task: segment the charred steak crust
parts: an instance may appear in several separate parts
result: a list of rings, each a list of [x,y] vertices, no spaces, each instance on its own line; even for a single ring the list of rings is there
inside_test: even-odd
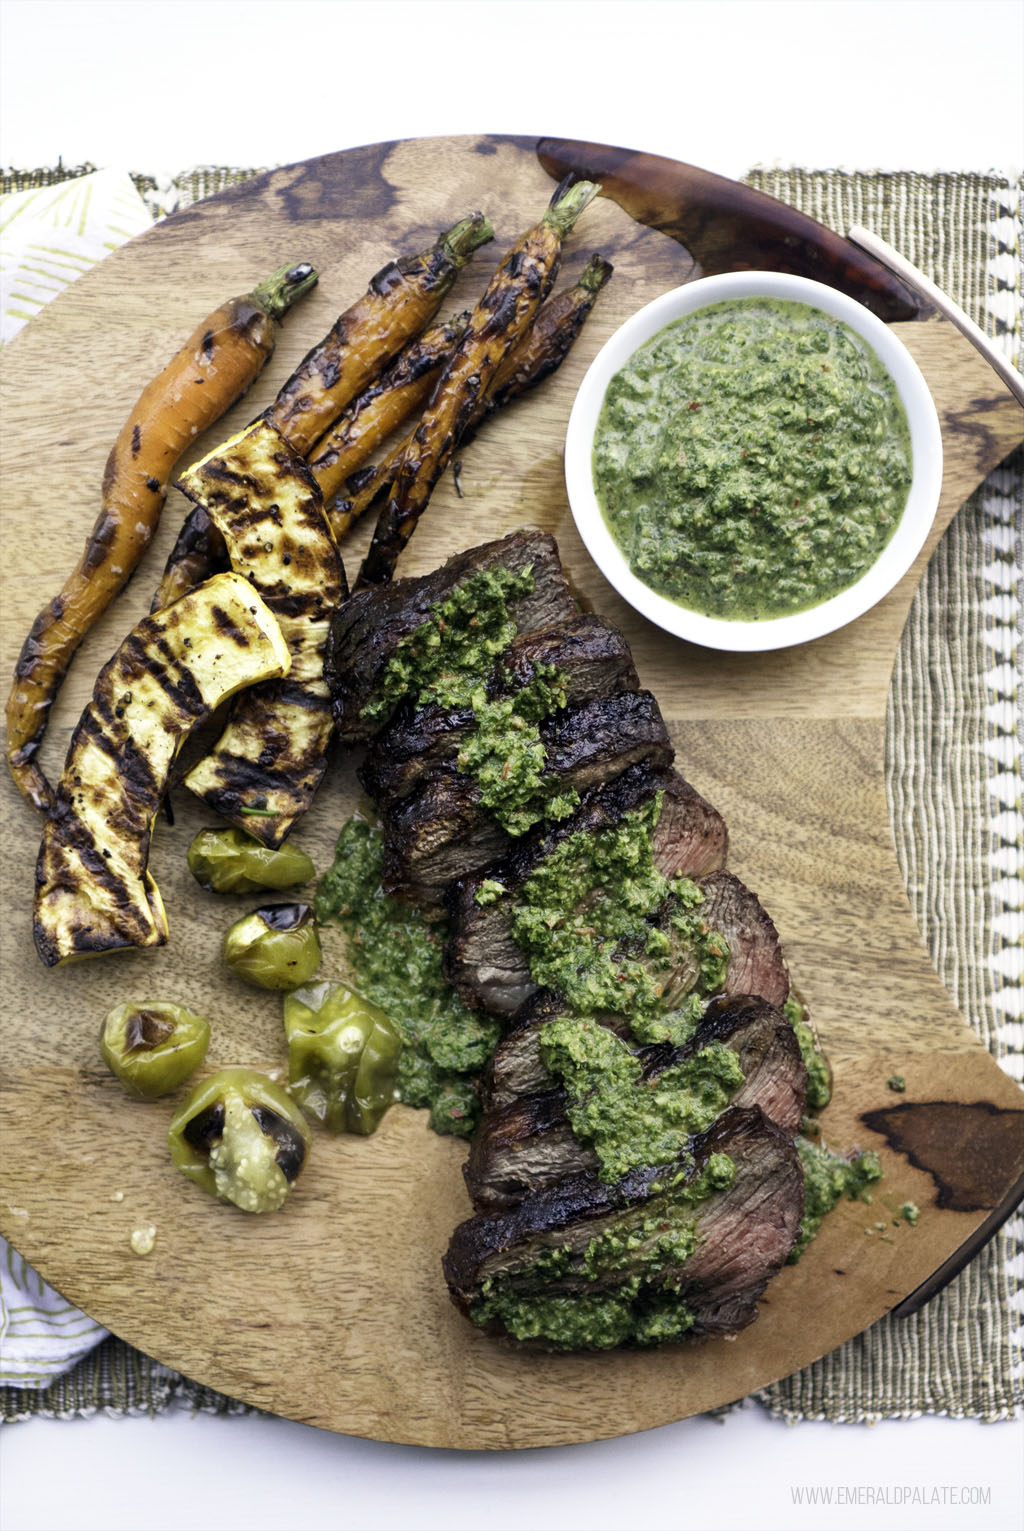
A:
[[[502,1277],[514,1286],[517,1274],[527,1272],[542,1251],[567,1245],[582,1253],[593,1238],[611,1228],[630,1211],[649,1203],[653,1208],[677,1172],[698,1177],[713,1152],[729,1155],[737,1169],[733,1184],[694,1207],[700,1241],[695,1252],[679,1266],[660,1270],[656,1279],[694,1311],[693,1337],[736,1331],[755,1319],[758,1300],[769,1280],[780,1270],[797,1238],[803,1210],[803,1176],[792,1137],[771,1123],[758,1108],[729,1107],[707,1131],[691,1140],[690,1153],[673,1165],[639,1169],[613,1185],[604,1185],[592,1171],[566,1177],[553,1188],[525,1198],[511,1211],[475,1215],[455,1229],[442,1265],[453,1301],[468,1316],[484,1299],[484,1282]],[[643,1270],[624,1263],[605,1281],[583,1283],[571,1274],[544,1283],[544,1295],[611,1292]]]
[[[335,725],[340,739],[357,740],[372,736],[387,720],[369,727],[361,717],[399,644],[430,618],[432,605],[446,600],[460,583],[474,574],[501,567],[514,574],[532,570],[533,592],[510,602],[509,613],[521,632],[568,620],[579,611],[561,566],[555,539],[542,532],[519,531],[507,537],[460,553],[430,574],[360,591],[339,607],[333,618],[325,654],[325,674],[332,694]]]
[[[640,689],[638,676],[628,643],[621,631],[596,614],[581,612],[571,620],[520,633],[498,662],[491,686],[492,694],[513,694],[532,683],[540,666],[556,667],[566,678],[567,699],[570,703],[607,697],[623,691]]]
[[[512,893],[523,884],[538,864],[569,836],[581,831],[592,833],[620,822],[626,813],[644,805],[659,791],[666,791],[677,778],[674,772],[641,763],[630,767],[612,782],[595,787],[583,796],[580,806],[571,817],[539,834],[535,833],[511,850],[506,858],[454,883],[445,896],[451,926],[445,952],[445,975],[468,1004],[507,1018],[516,1014],[538,991],[530,976],[527,960],[511,932],[511,912],[505,899],[482,907],[475,898],[484,880],[495,879]]]
[[[471,1200],[478,1210],[512,1205],[525,1195],[541,1190],[580,1168],[596,1168],[597,1160],[592,1148],[576,1139],[566,1116],[567,1096],[543,1069],[538,1035],[549,1015],[529,1022],[537,1067],[547,1086],[503,1105],[489,1104],[473,1139],[464,1174]],[[652,1085],[665,1070],[686,1061],[716,1041],[736,1052],[745,1080],[731,1102],[735,1106],[757,1106],[780,1128],[794,1134],[800,1126],[806,1095],[807,1073],[792,1026],[781,1012],[755,995],[712,1000],[691,1040],[679,1048],[664,1043],[633,1049],[643,1068],[643,1082]]]
[[[670,766],[675,754],[657,701],[649,691],[634,691],[593,699],[559,711],[539,726],[546,756],[543,776],[557,778],[560,791],[571,788],[583,792],[598,784],[606,784],[631,765],[645,760],[656,766]]]
[[[382,809],[390,807],[409,795],[438,766],[453,766],[463,740],[473,729],[474,715],[471,708],[448,709],[434,705],[412,712],[404,706],[384,731],[373,740],[365,758],[357,773],[361,784]]]
[[[445,957],[446,975],[468,1004],[509,1019],[537,994],[527,959],[512,934],[512,900],[503,898],[481,907],[475,897],[485,879],[495,879],[513,894],[548,853],[579,829],[594,831],[619,821],[620,817],[672,782],[675,828],[671,839],[673,875],[692,876],[687,864],[706,865],[709,859],[707,826],[714,825],[703,799],[689,788],[681,794],[675,784],[682,781],[674,772],[658,772],[639,765],[605,787],[594,788],[571,818],[514,851],[507,859],[457,883],[448,896],[450,928]],[[756,994],[780,1006],[788,995],[789,981],[776,928],[754,894],[730,873],[718,871],[695,878],[706,897],[700,912],[708,927],[722,934],[731,949],[724,992]],[[691,836],[682,828],[682,806],[688,802],[700,828]],[[725,840],[714,835],[715,859]],[[682,846],[689,847],[689,857],[679,855]]]
[[[480,792],[472,778],[445,764],[427,773],[417,788],[406,796],[380,805],[384,844],[384,889],[436,913],[444,909],[446,888],[453,882],[471,875],[509,851],[515,842],[480,801]],[[547,754],[541,778],[559,792],[573,790],[584,792],[597,783],[605,784],[639,761],[668,766],[674,753],[658,705],[650,692],[631,692],[563,709],[542,724],[539,732]]]
[[[533,682],[541,665],[557,669],[565,681],[566,705],[572,707],[640,689],[628,644],[621,632],[595,615],[583,613],[566,622],[519,634],[494,666],[485,688],[491,698],[513,695]],[[408,795],[435,767],[452,764],[475,722],[472,709],[445,709],[435,705],[414,711],[405,706],[373,742],[358,774],[363,786],[383,806]]]
[[[501,825],[481,806],[478,792],[470,777],[446,771],[426,780],[418,791],[380,811],[383,839],[382,884],[384,890],[432,914],[442,912],[449,883],[503,855],[512,841]]]

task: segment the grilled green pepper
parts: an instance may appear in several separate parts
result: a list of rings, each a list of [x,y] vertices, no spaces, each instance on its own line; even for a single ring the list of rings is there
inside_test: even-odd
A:
[[[334,1131],[347,1131],[367,1135],[373,1133],[395,1097],[397,1063],[404,1042],[385,1014],[343,983],[326,981],[294,991],[284,999],[284,1022],[289,1051],[289,1085],[305,1111]]]
[[[224,959],[235,975],[252,984],[269,989],[293,989],[309,981],[319,966],[322,954],[312,910],[308,904],[296,903],[263,906],[235,922],[225,934],[223,948]]]
[[[188,868],[203,888],[220,893],[244,893],[269,889],[280,890],[310,881],[316,873],[310,857],[297,848],[285,845],[273,851],[236,828],[221,830],[207,829],[199,832],[190,845],[187,855]]]
[[[251,1213],[279,1209],[306,1161],[310,1139],[309,1129],[300,1111],[285,1091],[267,1076],[251,1069],[234,1067],[221,1070],[199,1083],[173,1117],[167,1134],[172,1160],[179,1169],[209,1194]]]
[[[100,1051],[109,1069],[132,1094],[152,1100],[168,1093],[184,1082],[202,1063],[209,1045],[210,1027],[207,1020],[174,1003],[132,1001],[116,1007],[106,1015],[100,1031]]]

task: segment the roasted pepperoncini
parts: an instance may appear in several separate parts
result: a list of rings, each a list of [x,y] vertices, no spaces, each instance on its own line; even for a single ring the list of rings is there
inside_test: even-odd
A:
[[[284,999],[284,1022],[289,1051],[289,1086],[305,1111],[332,1130],[370,1135],[394,1100],[397,1064],[403,1044],[400,1034],[385,1014],[343,983],[325,981],[293,992]]]
[[[237,976],[254,985],[272,989],[293,989],[309,981],[320,965],[321,949],[312,910],[308,905],[298,903],[263,906],[235,922],[225,934],[223,948],[224,960]]]
[[[308,882],[316,875],[314,865],[305,852],[286,844],[273,851],[237,828],[201,830],[193,840],[187,853],[188,868],[203,888],[220,893],[245,893],[270,889],[280,890]]]
[[[301,1112],[283,1088],[256,1070],[235,1067],[221,1070],[200,1083],[172,1118],[168,1134],[171,1156],[177,1167],[205,1191],[248,1212],[264,1212],[279,1209],[304,1165],[309,1150],[310,1132]]]
[[[131,1093],[146,1099],[155,1099],[177,1088],[200,1066],[206,1054],[210,1038],[210,1022],[175,1003],[131,1001],[116,1007],[105,1017],[100,1034],[100,1051],[110,1070]]]

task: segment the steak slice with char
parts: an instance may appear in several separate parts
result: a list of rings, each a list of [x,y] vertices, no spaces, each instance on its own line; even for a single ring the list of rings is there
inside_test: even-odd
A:
[[[482,879],[473,879],[469,899],[462,884],[456,889],[453,918],[446,947],[446,974],[468,1004],[508,1017],[540,993],[530,974],[529,962],[512,933],[513,914],[506,897],[480,910],[473,896]],[[696,882],[706,898],[697,911],[705,928],[723,937],[730,951],[722,992],[727,996],[752,993],[778,1006],[784,1003],[789,991],[789,978],[776,928],[757,898],[739,879],[724,871]],[[695,988],[699,974],[697,955],[688,940],[674,931],[666,908],[654,923],[666,929],[672,947],[668,972],[659,958],[656,968],[666,1010],[676,1007]],[[490,875],[508,887],[501,864],[489,869]]]
[[[644,1070],[640,1088],[656,1087],[664,1071],[690,1059],[712,1043],[719,1042],[736,1053],[745,1079],[730,1103],[734,1106],[759,1106],[770,1120],[792,1135],[798,1130],[805,1104],[807,1073],[792,1026],[779,1010],[754,995],[713,1000],[690,1041],[680,1047],[663,1044],[633,1049]],[[596,1169],[599,1161],[593,1148],[575,1137],[566,1114],[566,1094],[546,1075],[547,1088],[503,1107],[489,1105],[474,1137],[464,1171],[468,1192],[477,1210],[510,1206],[582,1169]],[[535,1052],[541,1068],[539,1036],[544,1020],[534,1022]]]
[[[623,816],[662,792],[662,813],[654,835],[655,857],[660,870],[671,876],[701,876],[724,864],[727,832],[719,814],[673,770],[655,770],[645,763],[630,768],[614,781],[589,792],[572,818],[516,848],[505,861],[461,881],[447,893],[451,925],[445,956],[446,974],[468,1004],[510,1018],[537,994],[525,956],[512,934],[510,900],[505,897],[483,907],[475,900],[484,878],[494,878],[513,894],[546,855],[571,834],[581,831],[592,833],[619,823]],[[665,814],[669,814],[669,826],[660,834]]]
[[[411,713],[403,707],[385,730],[373,740],[357,773],[361,784],[380,807],[389,807],[404,798],[440,769],[453,769],[456,758],[464,740],[473,730],[475,718],[472,708],[449,709],[433,705]]]
[[[539,1031],[544,1022],[568,1012],[564,1001],[550,989],[540,989],[523,1005],[495,1050],[483,1079],[482,1094],[487,1109],[500,1109],[511,1105],[521,1097],[553,1089],[554,1082],[542,1060],[539,1042]],[[603,1014],[593,1018],[625,1038],[630,1035],[628,1023],[624,1017]]]
[[[446,600],[458,586],[474,574],[500,569],[519,574],[529,568],[533,578],[533,592],[509,601],[509,615],[520,633],[571,619],[578,610],[559,560],[557,544],[549,534],[521,530],[505,538],[461,552],[430,574],[360,591],[339,607],[333,618],[325,656],[325,675],[331,690],[335,723],[339,738],[352,741],[372,736],[388,721],[383,717],[368,725],[361,714],[373,698],[388,663],[401,642],[431,618],[431,606]]]
[[[568,703],[597,699],[640,689],[638,676],[628,643],[621,631],[596,614],[583,612],[570,620],[532,630],[522,630],[497,662],[493,694],[514,694],[533,682],[540,666],[555,667],[565,676]]]
[[[456,1228],[442,1265],[454,1303],[471,1318],[486,1300],[502,1296],[580,1299],[623,1292],[641,1315],[647,1302],[674,1298],[693,1315],[691,1336],[735,1333],[757,1317],[757,1303],[768,1281],[780,1270],[796,1240],[803,1211],[803,1175],[792,1137],[771,1123],[759,1108],[729,1107],[708,1130],[691,1140],[691,1152],[669,1166],[645,1167],[608,1186],[589,1170],[564,1179],[555,1188],[527,1197],[511,1211],[476,1215]],[[728,1155],[736,1169],[732,1184],[691,1207],[679,1200],[680,1175],[691,1185],[706,1167],[712,1154]],[[583,1267],[587,1250],[604,1234],[619,1235],[623,1256],[594,1278]],[[698,1240],[696,1250],[674,1262],[663,1257],[664,1245],[651,1247],[666,1231],[694,1227]],[[498,1334],[507,1332],[499,1317],[483,1312],[485,1330]],[[551,1252],[558,1250],[564,1263],[559,1274],[551,1270]],[[531,1270],[543,1254],[548,1256],[547,1271]]]
[[[710,928],[721,933],[728,942],[730,955],[724,990],[728,994],[748,994],[760,996],[771,1004],[782,1006],[789,994],[789,977],[776,927],[756,896],[736,877],[724,870],[699,881],[706,900],[700,912]]]
[[[620,631],[593,614],[583,613],[569,621],[519,635],[497,661],[486,685],[489,698],[513,695],[531,683],[541,665],[555,667],[564,678],[567,707],[638,689],[637,675],[627,642]],[[451,710],[432,705],[412,713],[406,708],[399,711],[384,731],[374,741],[359,772],[360,781],[378,803],[387,804],[405,796],[439,766],[451,765],[475,723],[472,708]]]
[[[652,838],[653,859],[659,871],[667,877],[684,876],[698,881],[725,867],[728,843],[727,827],[720,814],[682,777],[673,771],[663,789],[662,810]]]
[[[514,842],[481,801],[479,788],[469,775],[442,769],[405,798],[384,805],[381,814],[384,843],[382,878],[384,889],[433,913],[442,911],[448,884],[471,875],[511,849]],[[597,782],[606,783],[642,760],[664,766],[671,762],[673,751],[656,701],[649,692],[631,692],[561,710],[539,726],[546,757],[541,779],[557,794],[571,790],[585,792]]]

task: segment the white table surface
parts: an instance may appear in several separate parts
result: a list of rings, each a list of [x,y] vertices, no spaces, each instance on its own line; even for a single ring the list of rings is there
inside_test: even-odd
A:
[[[19,167],[84,162],[174,174],[196,163],[272,165],[381,139],[482,130],[589,138],[659,151],[731,176],[757,163],[857,169],[1019,169],[1024,161],[1024,8],[1014,0],[634,0],[554,0],[331,3],[327,0],[4,0],[1,10],[0,160]],[[210,1419],[177,1412],[151,1419],[36,1420],[0,1431],[0,1524],[4,1531],[141,1531],[216,1526],[222,1531],[304,1531],[311,1527],[419,1531],[441,1528],[774,1528],[945,1528],[1014,1531],[1024,1524],[1024,1421],[985,1425],[936,1417],[866,1426],[782,1425],[750,1403],[722,1424],[699,1418],[614,1442],[517,1454],[430,1452],[338,1437],[270,1418]],[[831,1495],[831,1504],[796,1502],[805,1487]]]

